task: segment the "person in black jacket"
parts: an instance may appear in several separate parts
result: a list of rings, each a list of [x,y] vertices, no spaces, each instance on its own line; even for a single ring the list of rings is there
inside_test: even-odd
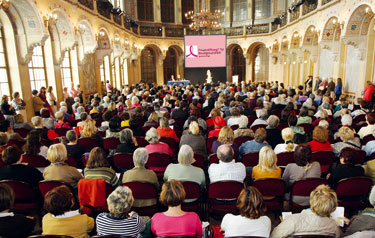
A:
[[[338,182],[343,179],[345,178],[349,178],[353,177],[362,176],[364,175],[364,170],[361,166],[357,166],[355,165],[357,152],[356,149],[350,147],[346,147],[341,150],[341,153],[339,163],[334,163],[331,165],[330,172],[326,177],[331,188],[335,188]]]
[[[120,134],[120,140],[121,144],[118,145],[116,151],[116,153],[133,153],[136,149],[138,145],[136,140],[133,136],[133,133],[129,128],[122,130]]]
[[[36,223],[33,218],[27,217],[9,212],[10,208],[13,206],[15,198],[13,190],[9,186],[5,184],[1,184],[0,187],[0,236],[10,238],[26,238],[31,234],[34,229]]]
[[[283,143],[283,140],[281,135],[281,131],[278,129],[277,128],[279,124],[280,121],[278,117],[274,115],[271,115],[267,120],[268,126],[266,127],[267,135],[266,142],[267,140],[268,144],[272,147],[273,150],[276,146],[277,145]]]

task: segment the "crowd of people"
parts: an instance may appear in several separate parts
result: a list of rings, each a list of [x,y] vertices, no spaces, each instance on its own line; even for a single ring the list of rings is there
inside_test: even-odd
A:
[[[14,202],[14,193],[7,185],[0,185],[0,236],[11,237],[25,237],[32,233],[69,235],[73,237],[87,237],[91,234],[122,234],[134,237],[147,237],[151,232],[156,236],[186,235],[202,236],[202,221],[196,213],[184,211],[182,205],[195,199],[186,199],[186,192],[181,181],[196,182],[204,193],[212,183],[223,181],[234,181],[245,184],[237,200],[239,215],[227,213],[221,220],[221,229],[225,236],[289,237],[293,234],[315,234],[332,235],[336,237],[347,236],[364,231],[375,231],[374,208],[361,212],[350,221],[345,218],[347,225],[342,231],[330,216],[337,206],[338,201],[335,189],[340,180],[353,177],[366,176],[375,182],[375,115],[373,111],[373,85],[369,82],[362,97],[354,101],[342,92],[341,78],[337,83],[317,80],[313,91],[313,79],[309,77],[304,86],[287,87],[277,82],[260,82],[233,84],[228,83],[180,86],[141,84],[126,86],[120,90],[115,89],[107,82],[101,96],[97,94],[89,96],[84,105],[81,91],[73,86],[64,89],[64,101],[57,103],[51,87],[33,91],[33,104],[35,115],[28,124],[25,120],[25,103],[16,91],[11,102],[5,94],[1,101],[0,142],[3,163],[0,169],[0,180],[14,180],[27,182],[38,193],[38,183],[43,180],[57,180],[68,184],[49,191],[44,198],[44,214],[40,230],[34,230],[35,220],[8,212]],[[289,192],[294,182],[309,178],[325,178],[329,185],[320,185],[308,196],[293,196],[293,203],[311,208],[288,217],[275,227],[267,215],[266,201],[272,198],[262,196],[258,189],[250,185],[254,180],[273,178],[284,180],[286,184],[285,201],[291,199]],[[81,179],[102,179],[114,189],[107,199],[108,211],[91,218],[75,209],[78,184]],[[160,193],[160,202],[167,210],[146,218],[132,211],[132,207],[146,207],[158,204],[157,199],[134,199],[132,189],[121,184],[135,181],[148,182]],[[162,175],[148,168],[149,155],[156,153],[168,154],[174,163],[169,164]],[[134,167],[125,169],[114,166],[113,155],[132,154]],[[326,168],[316,160],[312,160],[312,153],[328,151],[336,157]],[[286,153],[292,153],[293,162],[280,167],[277,157]],[[46,166],[36,168],[32,166],[28,156],[39,156],[44,159]],[[119,143],[115,149],[104,149],[105,138],[119,138]],[[78,142],[82,138],[92,138],[96,145],[90,151]],[[257,164],[251,167],[243,161],[247,156],[256,153]],[[371,204],[375,206],[375,189],[368,196]],[[28,224],[16,232],[10,229],[21,223]],[[359,151],[366,151],[366,157],[359,163]],[[195,166],[198,158],[204,158],[200,167]],[[68,165],[68,159],[75,160],[76,167]],[[28,131],[26,136],[19,135],[20,129]],[[168,138],[172,143],[164,143],[162,138]],[[369,222],[365,227],[363,221]]]

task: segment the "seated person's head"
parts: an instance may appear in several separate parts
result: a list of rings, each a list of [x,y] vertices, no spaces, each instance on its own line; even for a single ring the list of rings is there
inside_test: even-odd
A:
[[[7,120],[3,120],[1,121],[0,122],[0,132],[7,132],[11,127],[10,122]]]
[[[169,126],[169,120],[167,118],[163,117],[160,119],[160,126],[163,128],[169,128],[170,124]]]
[[[126,186],[119,186],[109,195],[107,199],[108,209],[112,218],[122,219],[128,217],[128,214],[134,202],[134,198],[132,194],[132,192],[130,188]]]
[[[24,123],[24,118],[22,114],[18,114],[14,116],[14,122],[17,123]]]
[[[49,147],[47,154],[47,159],[52,163],[60,163],[64,162],[67,158],[67,152],[66,148],[63,144],[59,143],[60,144],[54,144]]]
[[[160,201],[164,206],[171,207],[176,207],[181,205],[185,199],[186,193],[183,186],[181,182],[173,179],[173,180],[165,182],[164,182],[160,196]]]
[[[311,211],[315,213],[317,215],[323,217],[330,217],[331,213],[334,212],[337,206],[337,196],[335,192],[327,185],[319,185],[316,189],[311,192],[310,197],[310,205]]]
[[[111,111],[107,111],[102,115],[102,119],[105,121],[109,121],[113,116],[113,113]]]
[[[105,151],[101,148],[100,147],[96,147],[92,149],[89,154],[89,158],[85,167],[91,169],[96,168],[109,167],[109,163],[106,157]]]
[[[217,141],[224,143],[232,144],[234,141],[234,135],[233,131],[230,127],[226,126],[225,125],[222,129],[221,127],[220,133],[219,133]]]
[[[308,116],[308,108],[305,106],[303,106],[300,110],[299,116],[301,117],[305,117]]]
[[[313,140],[314,140],[320,143],[326,143],[328,140],[328,130],[325,128],[321,126],[317,126],[313,131]]]
[[[263,128],[258,128],[255,132],[254,137],[255,141],[259,143],[263,143],[264,141],[267,137],[267,131]]]
[[[306,165],[310,164],[311,156],[312,152],[311,147],[309,144],[300,144],[296,146],[294,154],[294,159],[297,165],[301,167],[305,167]]]
[[[240,110],[236,107],[232,107],[231,109],[230,107],[230,112],[232,116],[236,116],[236,117],[241,115],[240,112]]]
[[[43,126],[43,121],[41,117],[39,116],[35,116],[31,118],[31,122],[34,127],[38,127]]]
[[[338,135],[343,142],[348,141],[354,139],[355,135],[355,133],[351,128],[347,127],[341,127],[338,132]]]
[[[239,128],[246,129],[248,125],[248,117],[245,116],[241,116],[239,120],[238,121]]]
[[[257,114],[258,118],[263,120],[267,120],[268,114],[267,110],[265,109],[259,109],[258,111],[257,109]]]
[[[321,120],[321,122],[320,120],[318,126],[324,127],[324,128],[328,129],[329,125],[328,121],[325,120]]]
[[[66,134],[66,136],[67,140],[71,143],[73,143],[77,142],[78,137],[77,136],[76,132],[73,130],[69,130]]]
[[[82,112],[80,115],[81,122],[82,121],[86,121],[88,117],[88,113],[86,112]]]
[[[345,164],[354,165],[356,161],[357,150],[353,148],[350,147],[346,147],[341,150],[340,158],[340,162],[341,164]]]
[[[185,144],[186,145],[182,145],[179,151],[178,156],[178,160],[179,164],[186,165],[190,165],[194,163],[195,161],[194,157],[194,153],[191,147],[190,146]]]
[[[114,117],[110,119],[109,122],[109,127],[110,131],[114,131],[114,132],[119,130],[121,126],[121,121],[118,119],[120,118]]]
[[[224,145],[220,145],[217,150],[217,155],[218,159],[225,163],[231,162],[233,159],[234,154],[233,149],[229,144],[222,144]]]
[[[62,121],[64,118],[64,113],[61,111],[59,111],[55,113],[55,117],[58,121]]]
[[[43,119],[43,123],[44,127],[48,129],[49,130],[53,130],[54,128],[54,123],[55,123],[53,119],[51,118],[45,118],[47,119]]]
[[[19,162],[21,157],[21,153],[20,149],[16,146],[8,146],[7,148],[3,150],[2,155],[2,159],[4,163],[8,165],[15,164]]]
[[[274,128],[278,127],[280,120],[277,116],[273,115],[271,115],[267,120],[267,122],[270,127]]]
[[[347,114],[343,115],[341,118],[341,122],[342,126],[351,126],[352,124],[352,119],[351,115]]]
[[[148,160],[148,153],[147,149],[143,148],[138,148],[134,151],[133,156],[133,162],[135,167],[139,167],[140,168],[144,167]]]
[[[374,125],[375,123],[375,113],[368,113],[366,117],[367,119],[368,124],[370,125]]]
[[[44,200],[44,209],[49,213],[50,213],[55,216],[62,215],[66,212],[70,211],[72,207],[74,204],[74,199],[73,195],[71,191],[67,186],[63,185],[60,186],[55,188],[51,190],[45,195]]]
[[[258,166],[259,166],[261,171],[273,171],[277,169],[277,164],[276,166],[277,158],[275,153],[271,148],[267,146],[263,146],[260,151],[259,154],[259,159]]]
[[[0,132],[0,146],[2,146],[6,145],[8,141],[8,137],[6,133],[2,132]]]
[[[0,212],[6,212],[11,208],[13,207],[14,202],[15,198],[14,193],[11,187],[5,184],[0,184]]]
[[[262,194],[260,193],[258,189],[252,186],[248,186],[242,190],[237,200],[237,207],[241,216],[244,217],[252,219],[257,219],[265,214],[266,211],[266,207],[264,203]]]
[[[133,134],[132,130],[131,130],[128,128],[124,129],[120,132],[120,142],[123,143],[131,143],[133,139]]]
[[[160,137],[157,131],[154,127],[151,127],[146,133],[145,139],[147,139],[145,140],[151,144],[155,144],[159,142]]]

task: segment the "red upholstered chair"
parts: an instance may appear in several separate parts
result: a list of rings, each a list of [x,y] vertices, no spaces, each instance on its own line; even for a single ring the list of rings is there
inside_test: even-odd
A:
[[[371,134],[366,136],[365,136],[362,141],[362,145],[366,145],[369,141],[375,140],[375,137]]]
[[[62,128],[56,128],[55,131],[59,136],[59,137],[66,136],[67,131],[72,130],[68,128],[60,127]]]
[[[239,128],[239,125],[237,124],[233,125],[232,124],[231,128],[233,131]]]
[[[182,134],[182,130],[180,126],[176,125],[177,126],[173,126],[173,130],[174,130],[177,137],[180,138],[181,138]]]
[[[281,116],[281,114],[282,110],[278,109],[273,110],[271,111],[271,115],[274,115],[278,117],[279,119]]]
[[[335,156],[333,152],[331,151],[316,151],[318,152],[313,152],[311,156],[311,162],[316,161],[320,163],[322,173],[327,173],[331,164],[332,164],[335,158]]]
[[[207,148],[208,152],[212,153],[212,145],[214,141],[217,141],[218,137],[216,136],[211,136],[213,137],[208,137],[207,140]]]
[[[266,125],[255,125],[251,127],[250,127],[254,132],[255,133],[257,129],[261,128],[265,128],[264,129],[268,126]]]
[[[165,153],[159,153],[155,152],[157,153],[151,153],[149,154],[149,158],[146,164],[146,167],[151,170],[152,170],[156,173],[159,178],[162,178],[166,169],[166,168],[172,161],[172,159],[170,155]]]
[[[363,199],[367,199],[369,193],[372,185],[372,179],[365,177],[351,177],[353,178],[348,178],[340,180],[337,185],[335,190],[338,198],[338,205],[346,208],[344,209],[354,209],[356,210],[364,208],[366,204],[363,201]]]
[[[82,146],[86,151],[91,151],[91,149],[92,149],[99,146],[98,142],[96,142],[98,141],[92,138],[79,138],[78,140],[78,144]]]
[[[209,162],[209,164],[215,163],[219,163],[219,160],[216,153],[212,154],[210,154],[208,158]]]
[[[7,142],[7,146],[17,146],[22,152],[22,147],[24,146],[25,142],[23,142],[11,139],[12,140],[10,140]]]
[[[210,125],[208,126],[207,127],[207,133],[208,133],[213,130],[214,130],[214,125]]]
[[[68,184],[60,181],[52,180],[42,180],[44,181],[40,181],[38,185],[42,196],[44,197],[49,191],[57,187],[64,185],[70,188],[73,194],[73,188]]]
[[[351,124],[355,125],[362,122],[366,122],[366,115],[364,114],[362,114],[357,116],[353,119],[353,123]]]
[[[27,163],[27,165],[37,168],[43,168],[49,166],[50,162],[43,157],[44,156],[36,155],[31,155],[23,154],[22,157],[22,163]]]
[[[103,145],[105,150],[115,150],[120,143],[120,142],[119,138],[112,137],[110,138],[104,138],[103,141]]]
[[[195,153],[194,156],[195,161],[192,165],[197,167],[202,168],[204,167],[204,163],[205,159],[204,156]]]
[[[185,199],[196,199],[196,201],[194,202],[187,203],[183,203],[182,208],[183,210],[190,211],[201,212],[201,208],[199,199],[201,198],[201,193],[200,186],[198,183],[187,181],[181,181],[182,184],[186,193],[186,195]]]
[[[310,134],[312,133],[313,129],[313,128],[312,124],[304,123],[300,124],[297,126],[303,127],[305,132],[305,133]]]
[[[5,184],[9,186],[13,189],[15,200],[12,210],[20,212],[37,212],[38,210],[38,200],[30,184],[21,181],[9,180],[1,180],[0,184]]]
[[[136,137],[135,137],[137,141],[139,147],[144,147],[148,145],[149,144],[145,139],[145,137],[138,136]]]
[[[35,235],[31,236],[28,236],[28,238],[73,238],[73,237],[65,235]],[[98,236],[101,237],[103,236]],[[112,237],[115,238],[117,237]]]
[[[134,167],[133,158],[133,154],[127,153],[118,153],[113,156],[113,161],[116,168],[125,169],[131,169]]]
[[[255,116],[248,116],[248,124],[249,126],[253,124],[252,123],[258,118]]]
[[[252,186],[256,187],[256,188],[262,193],[263,197],[272,197],[272,199],[264,199],[268,211],[281,211],[283,207],[283,202],[286,185],[284,180],[280,179],[270,178],[266,179],[260,179],[253,182]]]
[[[253,137],[247,136],[240,136],[242,137],[237,137],[234,139],[234,143],[238,148],[245,142],[249,141],[253,139]]]
[[[158,197],[156,187],[152,184],[147,182],[135,181],[131,182],[123,183],[123,186],[128,186],[132,191],[133,196],[135,200],[135,201],[141,199],[154,199],[157,201]],[[157,204],[149,206],[143,207],[137,207],[133,206],[132,209],[141,215],[146,216],[151,216],[157,212]]]
[[[277,127],[277,129],[281,131],[286,128],[290,126],[287,124],[279,124]]]
[[[362,165],[366,159],[366,152],[362,150],[356,150],[357,154],[356,156],[356,160],[355,164]]]
[[[259,152],[249,152],[251,153],[244,154],[242,157],[242,163],[247,167],[253,167],[257,165],[259,160]]]
[[[326,180],[322,178],[308,178],[294,182],[291,188],[289,205],[290,209],[293,213],[296,213],[301,211],[304,209],[308,208],[310,206],[302,206],[298,204],[293,202],[293,197],[296,196],[304,196],[309,197],[311,192],[318,186],[322,184],[328,184],[327,180]]]
[[[283,152],[278,154],[277,155],[277,165],[280,166],[286,166],[290,163],[295,163],[294,158],[294,152]]]
[[[99,119],[95,119],[95,125],[97,128],[101,127],[101,125],[104,120],[101,118],[97,118]]]
[[[177,149],[177,145],[178,145],[176,140],[174,138],[168,137],[160,137],[160,140],[158,141],[168,144],[170,148],[171,148],[174,154],[175,154]]]
[[[78,168],[82,168],[83,167],[79,165],[76,159],[72,156],[68,155],[67,158],[68,159],[64,162],[70,166]]]
[[[25,128],[16,128],[15,127],[14,132],[17,133],[24,138],[26,138],[30,130],[29,130]]]
[[[236,202],[238,197],[240,193],[244,187],[243,183],[238,182],[234,181],[218,181],[220,182],[211,183],[208,188],[209,209],[209,213],[212,213],[222,215],[229,213],[238,214],[238,210],[236,206]]]

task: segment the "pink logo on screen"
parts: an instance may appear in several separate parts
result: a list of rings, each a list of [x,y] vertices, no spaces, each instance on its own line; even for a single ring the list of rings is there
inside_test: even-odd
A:
[[[198,56],[198,46],[196,45],[187,45],[186,48],[185,55],[186,53],[186,58],[197,58]]]

